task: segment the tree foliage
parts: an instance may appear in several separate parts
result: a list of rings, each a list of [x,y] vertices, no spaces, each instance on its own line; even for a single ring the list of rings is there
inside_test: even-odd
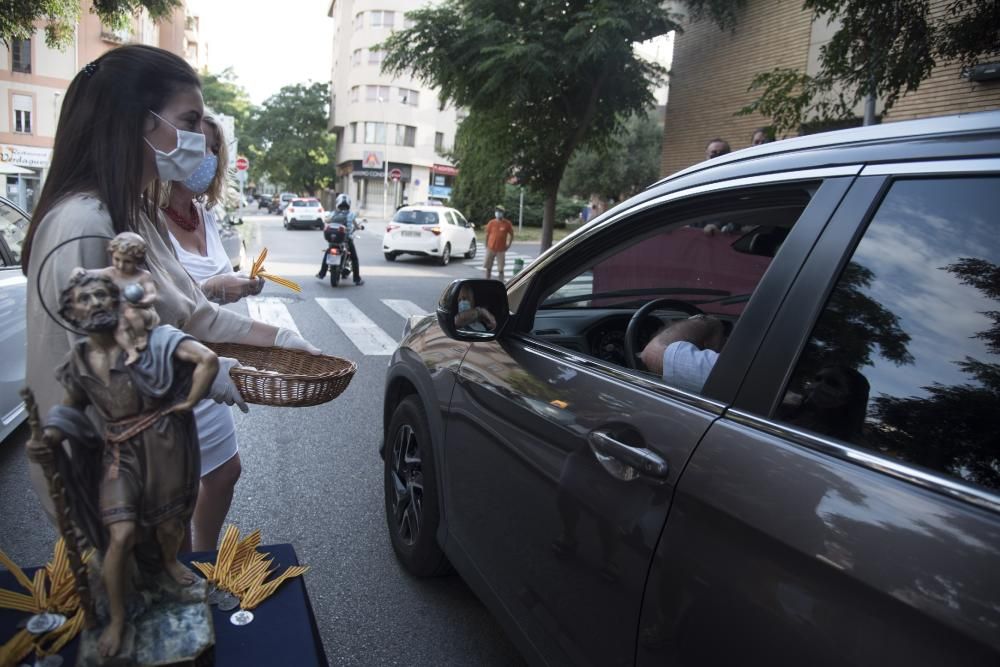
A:
[[[327,130],[329,95],[329,83],[310,83],[285,86],[276,94],[268,98],[248,124],[251,141],[259,142],[257,160],[260,171],[268,175],[275,183],[284,185],[296,191],[314,193],[331,184],[335,177],[335,139]]]
[[[9,46],[12,39],[28,39],[34,34],[36,22],[44,22],[46,43],[49,47],[64,49],[73,42],[74,28],[80,17],[81,3],[77,0],[0,0],[0,41]],[[112,30],[125,29],[129,27],[136,12],[144,8],[154,20],[167,16],[177,7],[181,6],[180,0],[93,0],[90,11],[98,16],[102,24]]]
[[[206,70],[200,74],[203,98],[206,106],[218,113],[234,117],[234,125],[237,136],[243,139],[247,132],[249,122],[256,110],[245,89],[238,84],[236,75],[232,68],[228,68],[217,74],[210,73]]]
[[[441,100],[470,110],[467,121],[489,129],[491,136],[470,135],[467,141],[488,143],[496,149],[495,159],[509,169],[515,166],[522,182],[546,195],[542,249],[551,244],[557,194],[566,166],[577,148],[604,146],[626,116],[640,112],[652,105],[652,87],[665,76],[663,68],[636,55],[632,44],[665,34],[677,28],[673,15],[656,0],[636,0],[627,3],[610,0],[537,0],[533,2],[510,2],[506,0],[447,0],[443,4],[406,13],[413,27],[395,33],[380,46],[387,52],[382,70],[394,74],[412,73],[439,92]]]
[[[595,194],[606,200],[621,201],[639,192],[656,180],[659,175],[662,139],[662,129],[653,114],[639,114],[629,118],[618,133],[603,147],[584,149],[576,152],[568,165],[561,188],[563,193],[586,200]]]
[[[957,60],[969,65],[980,57],[1000,54],[1000,3],[969,0],[952,0],[944,13],[932,14],[930,0],[805,0],[804,8],[812,12],[815,21],[839,21],[839,26],[830,41],[820,49],[820,70],[813,76],[793,68],[778,68],[755,75],[749,87],[761,95],[738,112],[743,115],[759,113],[769,118],[776,132],[796,130],[807,120],[840,120],[853,117],[855,108],[870,94],[882,101],[884,110],[889,111],[902,94],[916,90],[939,63]]]
[[[453,193],[452,204],[473,221],[491,219],[494,206],[501,202],[504,194],[504,184],[510,175],[507,159],[511,151],[508,140],[508,135],[503,128],[490,127],[493,118],[483,115],[475,115],[467,118],[459,126],[456,136],[454,148],[448,156],[459,170]]]

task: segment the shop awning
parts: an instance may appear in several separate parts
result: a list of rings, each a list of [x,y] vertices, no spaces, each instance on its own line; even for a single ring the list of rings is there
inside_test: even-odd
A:
[[[32,170],[5,162],[0,162],[0,175],[35,174]]]

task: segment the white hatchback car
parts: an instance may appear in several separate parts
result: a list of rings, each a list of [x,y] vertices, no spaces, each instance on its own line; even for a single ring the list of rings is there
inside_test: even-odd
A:
[[[285,208],[283,214],[283,223],[285,230],[302,226],[319,229],[323,229],[325,212],[319,201],[314,198],[293,198]]]
[[[383,249],[386,260],[394,261],[399,254],[412,254],[433,257],[442,265],[447,265],[453,254],[459,253],[470,259],[476,257],[477,247],[473,224],[468,222],[460,212],[455,209],[441,206],[414,205],[400,208],[387,225],[383,241]]]

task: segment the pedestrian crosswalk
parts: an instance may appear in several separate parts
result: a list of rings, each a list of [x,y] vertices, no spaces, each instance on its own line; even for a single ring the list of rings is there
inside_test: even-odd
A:
[[[514,275],[514,266],[516,258],[522,260],[525,268],[536,258],[513,251],[507,251],[505,258],[505,264],[504,269],[506,279]],[[480,252],[475,259],[463,261],[463,265],[481,271],[485,271],[485,252]],[[497,270],[497,263],[494,261],[494,275]]]
[[[316,298],[311,300],[321,312],[326,314],[360,353],[364,355],[376,356],[392,355],[398,344],[397,339],[382,328],[348,298]],[[284,299],[276,297],[250,297],[245,300],[248,315],[252,318],[274,326],[290,329],[302,335]],[[427,311],[410,301],[399,299],[380,299],[381,303],[393,312],[405,319],[415,315],[426,315]]]

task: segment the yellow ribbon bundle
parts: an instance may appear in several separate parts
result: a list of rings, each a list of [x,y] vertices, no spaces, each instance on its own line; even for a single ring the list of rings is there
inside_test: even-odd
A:
[[[55,654],[77,635],[84,623],[84,617],[67,555],[65,543],[61,537],[55,545],[52,560],[43,568],[38,568],[32,580],[0,549],[0,565],[10,571],[17,581],[28,593],[23,593],[0,589],[0,607],[35,614],[49,612],[62,614],[69,619],[56,629],[37,637],[23,628],[0,648],[0,667],[16,664],[30,653],[33,647],[40,656]],[[85,563],[91,556],[94,550],[90,550],[82,556]]]
[[[240,599],[242,609],[251,610],[273,594],[284,581],[293,577],[303,575],[309,570],[309,566],[292,566],[270,581],[264,581],[278,569],[271,568],[273,561],[266,554],[256,550],[261,541],[260,531],[256,530],[241,541],[239,531],[234,525],[228,525],[214,564],[209,563],[193,562],[192,565],[205,575],[206,579],[220,589],[228,591]]]
[[[273,274],[267,273],[263,268],[263,262],[267,255],[268,249],[264,247],[257,259],[253,263],[250,275],[251,279],[258,277],[266,279],[296,292],[301,292],[301,287],[295,282]]]

